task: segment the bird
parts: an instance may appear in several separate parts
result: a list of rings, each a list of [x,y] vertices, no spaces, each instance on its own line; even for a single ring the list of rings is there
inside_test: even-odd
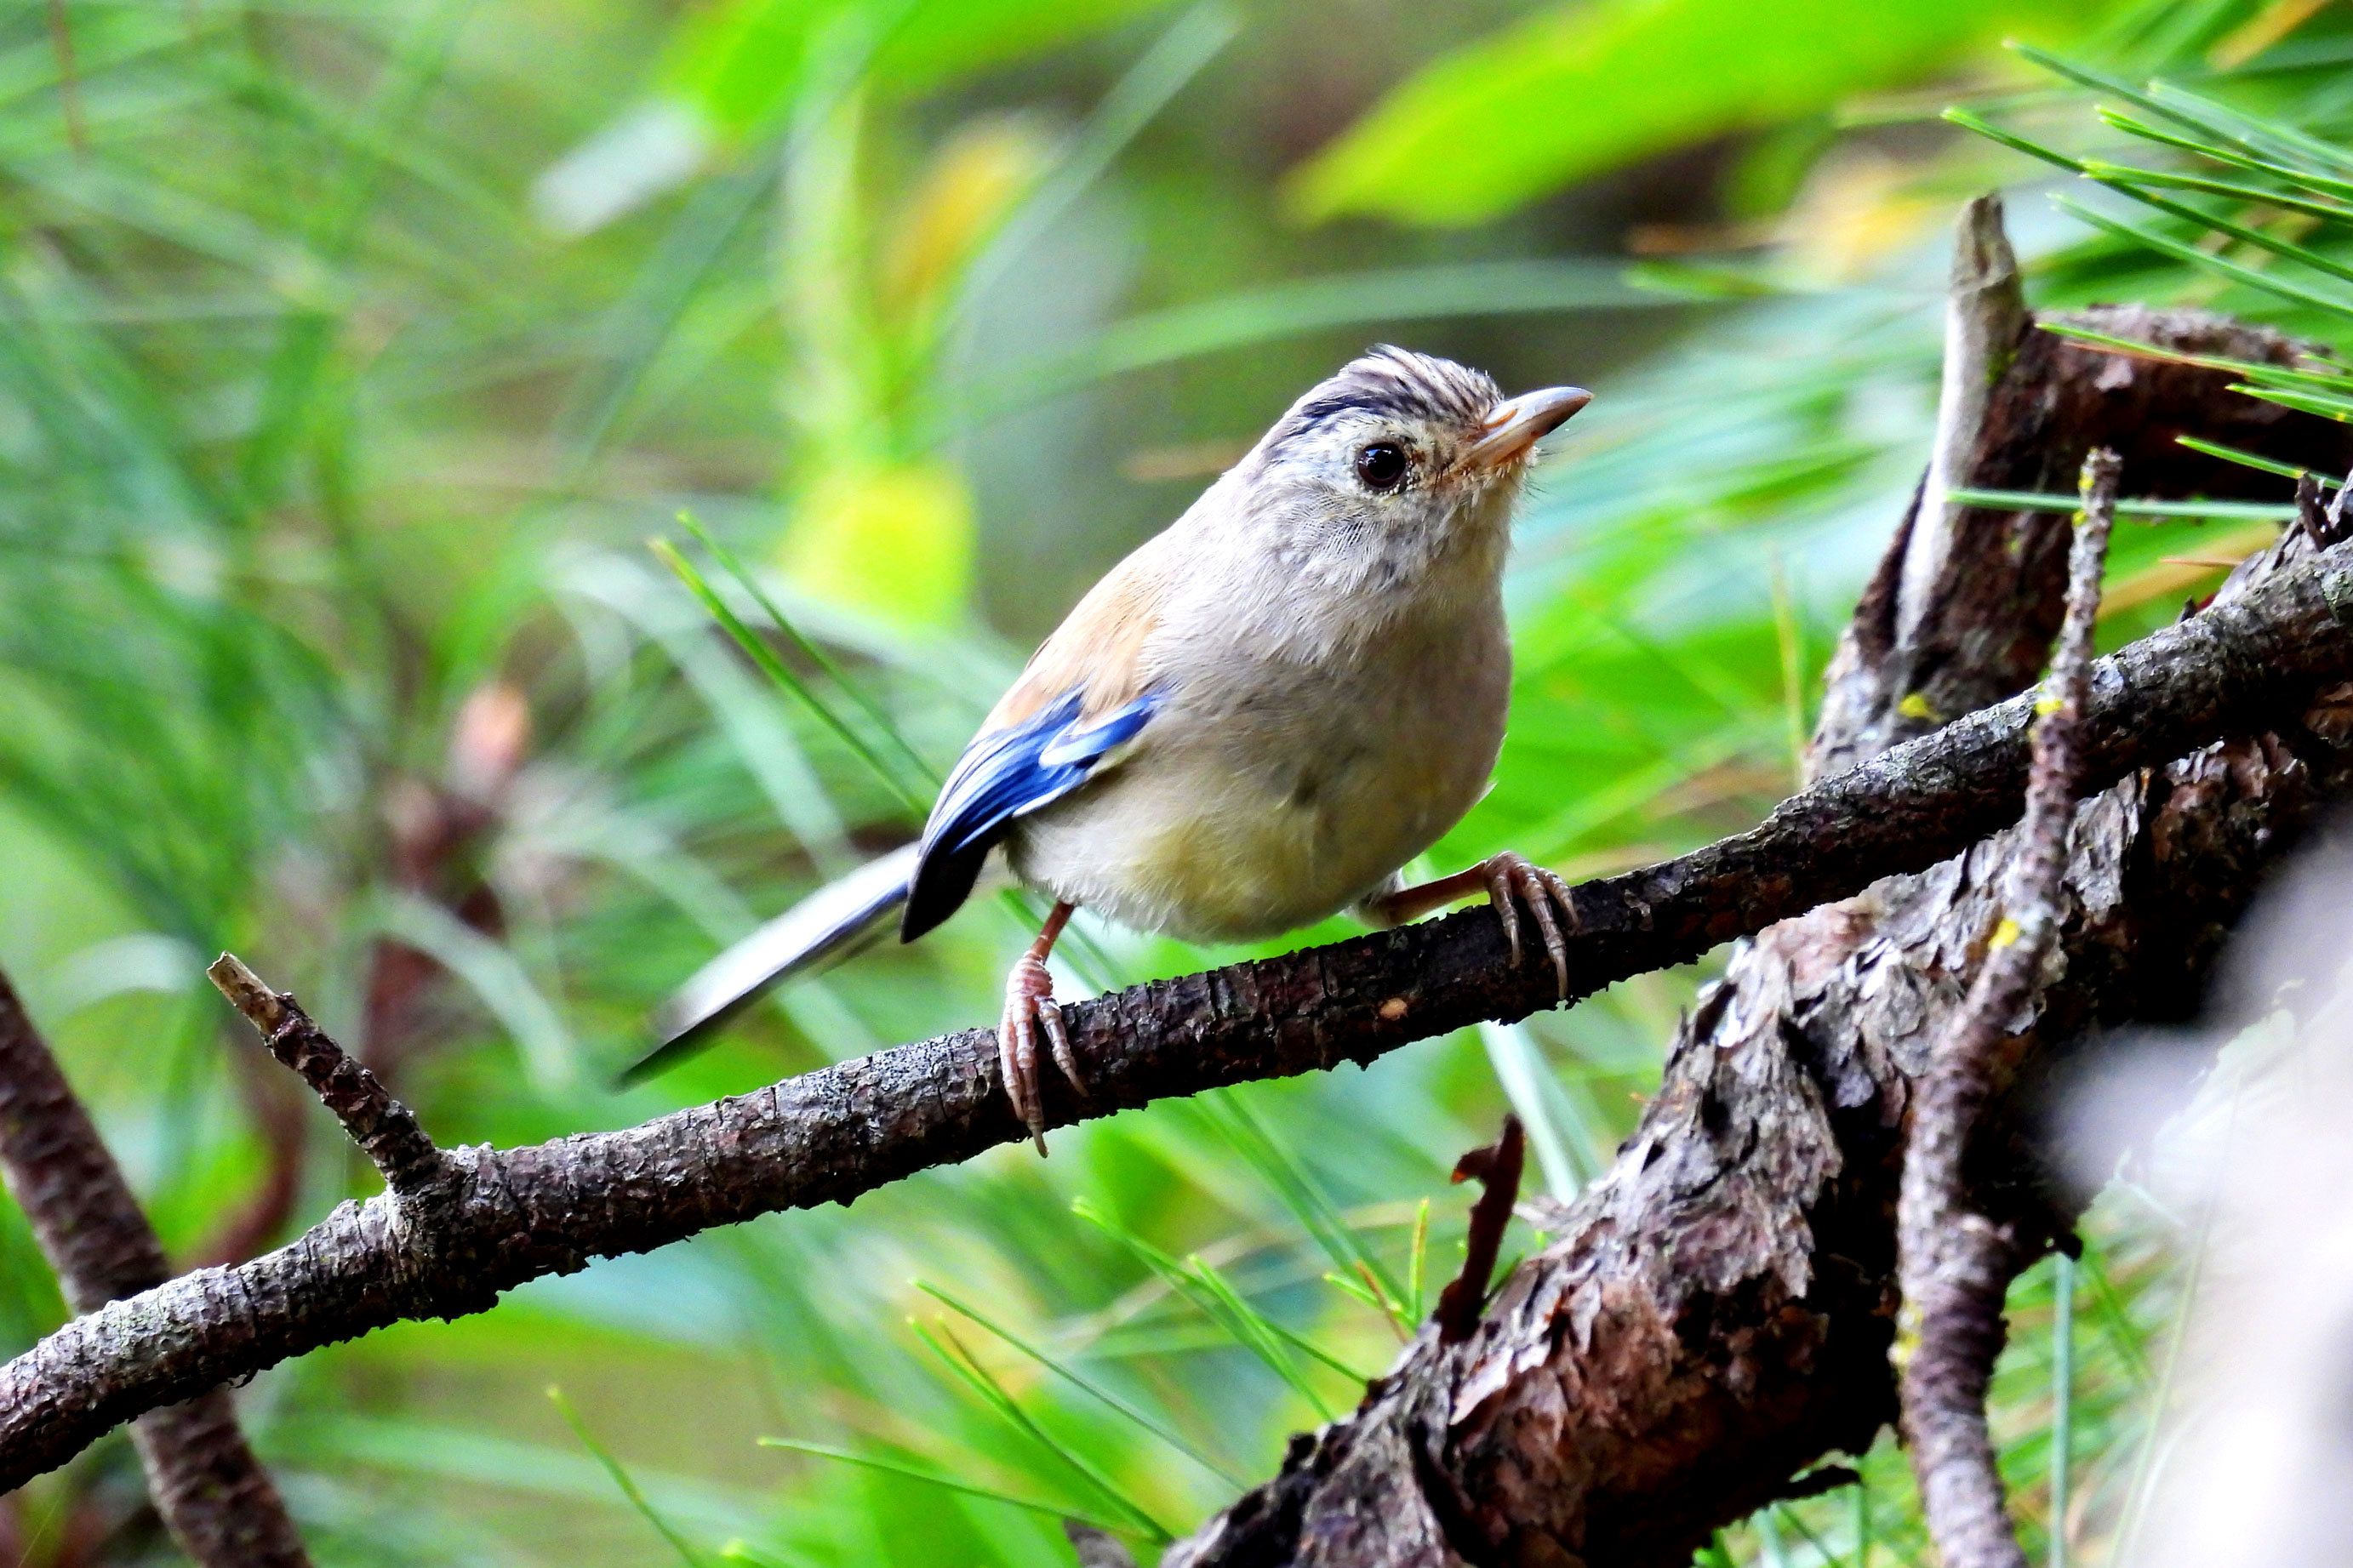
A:
[[[643,1077],[694,1047],[765,990],[864,941],[895,910],[902,942],[931,932],[966,901],[992,857],[1052,903],[1037,937],[1008,972],[997,1031],[1001,1077],[1014,1113],[1045,1152],[1039,1042],[1082,1101],[1088,1087],[1053,992],[1049,959],[1073,910],[1083,908],[1123,926],[1208,942],[1263,940],[1349,910],[1388,928],[1483,892],[1501,915],[1514,963],[1523,963],[1522,905],[1567,1000],[1575,906],[1566,880],[1509,851],[1439,879],[1409,887],[1401,872],[1489,790],[1507,722],[1512,657],[1501,587],[1513,512],[1539,442],[1591,401],[1586,389],[1556,385],[1507,398],[1491,375],[1449,360],[1383,344],[1307,391],[1176,521],[1108,572],[1039,647],[948,773],[919,839],[810,896],[705,965],[655,1016],[661,1044],[628,1076]]]

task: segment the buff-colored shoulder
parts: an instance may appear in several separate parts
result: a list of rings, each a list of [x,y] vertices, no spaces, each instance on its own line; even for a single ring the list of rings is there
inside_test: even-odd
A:
[[[982,726],[983,734],[1018,723],[1075,689],[1083,690],[1081,722],[1115,710],[1143,694],[1144,683],[1143,654],[1153,631],[1158,626],[1172,579],[1166,568],[1165,534],[1139,548],[1097,583],[1032,657],[1020,678],[999,701]]]

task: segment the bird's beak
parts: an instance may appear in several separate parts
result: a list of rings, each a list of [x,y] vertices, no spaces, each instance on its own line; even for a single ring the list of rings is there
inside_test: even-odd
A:
[[[1552,432],[1592,400],[1590,392],[1578,387],[1553,387],[1525,394],[1496,405],[1483,421],[1480,437],[1465,454],[1464,462],[1471,468],[1497,468],[1524,456],[1540,438]]]

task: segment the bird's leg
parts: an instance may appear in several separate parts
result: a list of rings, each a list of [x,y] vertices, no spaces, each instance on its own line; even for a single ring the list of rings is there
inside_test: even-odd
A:
[[[1558,982],[1561,1000],[1567,1000],[1570,988],[1565,928],[1571,932],[1579,928],[1571,889],[1565,879],[1506,850],[1462,871],[1413,887],[1394,889],[1365,901],[1358,909],[1371,922],[1387,927],[1409,921],[1483,889],[1500,915],[1514,965],[1523,961],[1519,905],[1525,902],[1536,925]]]
[[[1046,962],[1074,908],[1069,901],[1058,901],[1049,914],[1037,938],[1008,974],[998,1039],[1001,1068],[1008,1095],[1018,1117],[1028,1126],[1039,1155],[1045,1155],[1044,1116],[1038,1068],[1038,1035],[1042,1027],[1055,1061],[1068,1081],[1083,1100],[1088,1092],[1071,1050],[1060,1012],[1052,996],[1052,979]]]

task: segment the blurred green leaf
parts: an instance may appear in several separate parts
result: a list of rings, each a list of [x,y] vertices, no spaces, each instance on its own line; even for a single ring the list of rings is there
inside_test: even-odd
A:
[[[916,1287],[996,1336],[1024,1355],[1071,1384],[1143,1430],[1220,1478],[1238,1490],[1246,1489],[1250,1483],[1175,1429],[1071,1365],[1067,1360],[1051,1355],[941,1287],[919,1280]]]
[[[758,1439],[760,1446],[838,1461],[913,1480],[951,1492],[1005,1504],[1051,1518],[1075,1518],[1106,1531],[1123,1532],[1133,1528],[1129,1521],[1113,1521],[1061,1503],[1033,1500],[913,1463],[800,1439],[764,1436]]]
[[[1141,1531],[1154,1540],[1165,1542],[1175,1537],[1096,1464],[1047,1429],[974,1358],[944,1319],[936,1329],[918,1322],[913,1325],[916,1332],[949,1369],[1008,1425],[1060,1462],[1128,1521],[1124,1530]]]
[[[2311,216],[2331,222],[2353,222],[2353,208],[2242,182],[2111,163],[2099,159],[2085,159],[2082,166],[2086,174],[2104,184],[2124,186],[2153,186],[2228,197]]]
[[[2232,389],[2263,401],[2342,422],[2353,422],[2353,397],[2295,391],[2267,384],[2235,384]]]
[[[2212,500],[2158,501],[2126,499],[2116,502],[2116,515],[2130,518],[2183,518],[2224,519],[2263,521],[2283,521],[2294,517],[2293,504]],[[2071,513],[2080,508],[2080,499],[2055,493],[1961,488],[1947,490],[1947,500],[1963,505],[1992,509]]]
[[[1527,259],[1459,263],[1305,277],[1147,312],[1105,326],[1072,350],[988,367],[985,382],[958,390],[983,416],[1006,414],[1098,380],[1197,357],[1340,327],[1585,310],[1663,309],[1676,302],[1641,283],[1615,262]]]
[[[1230,1090],[1214,1090],[1196,1098],[1192,1106],[1253,1170],[1344,1276],[1362,1280],[1373,1295],[1375,1306],[1409,1331],[1416,1321],[1407,1313],[1404,1292],[1381,1259],[1370,1250],[1339,1214],[1311,1172],[1283,1145],[1241,1096]]]
[[[1962,50],[2015,29],[2063,37],[2101,9],[2093,0],[1911,0],[1897,5],[1868,0],[1796,0],[1768,7],[1736,0],[1597,0],[1550,8],[1428,65],[1381,100],[1358,123],[1293,174],[1289,195],[1309,218],[1366,213],[1412,223],[1461,225],[1489,219],[1580,179],[1699,139],[1822,112],[1849,92],[1912,81],[1951,62]]]
[[[546,1394],[580,1440],[603,1468],[631,1507],[671,1549],[687,1568],[703,1568],[702,1560],[682,1535],[651,1505],[622,1463],[595,1437],[569,1399],[559,1387],[550,1386]]]
[[[2073,341],[2119,352],[2206,368],[2233,372],[2252,379],[2267,377],[2285,385],[2299,385],[2320,391],[2353,390],[2353,368],[2312,356],[2302,356],[2299,368],[2216,355],[2190,353],[2096,331],[2073,322],[2052,321],[2038,323],[2038,329]]]
[[[972,500],[958,471],[944,463],[920,460],[864,467],[838,467],[802,499],[787,537],[783,563],[794,584],[815,598],[864,611],[895,626],[922,626],[955,622],[966,603],[976,550]]]
[[[536,193],[542,214],[568,233],[596,228],[702,171],[711,158],[766,135],[783,121],[821,63],[828,41],[851,31],[867,41],[857,74],[878,91],[898,98],[917,96],[963,74],[1007,63],[1158,9],[1169,0],[721,0],[685,11],[665,49],[653,98],[639,102],[545,172]]]
[[[860,731],[784,661],[760,635],[744,623],[694,564],[667,541],[656,540],[649,546],[760,669],[805,710],[818,718],[857,754],[910,810],[920,813],[925,803]],[[904,756],[922,766],[904,740],[868,700],[860,699],[836,666],[818,654],[815,645],[797,632],[734,558],[685,513],[680,520],[806,654],[817,657],[827,674],[856,699],[871,722],[879,723]]]
[[[2328,312],[2353,315],[2353,296],[2234,260],[2145,224],[2114,217],[2063,196],[2053,199],[2061,209],[2092,226],[2175,260],[2212,271],[2231,280],[2296,304],[2314,306]],[[2226,226],[2216,220],[2217,229]]]
[[[1357,1384],[1365,1377],[1324,1349],[1275,1320],[1247,1300],[1216,1268],[1197,1255],[1181,1262],[1134,1234],[1093,1205],[1082,1201],[1071,1205],[1073,1213],[1115,1239],[1180,1296],[1200,1310],[1232,1342],[1250,1351],[1326,1420],[1334,1414],[1328,1403],[1306,1379],[1291,1351],[1301,1351]]]
[[[877,35],[869,73],[875,83],[893,94],[918,95],[957,75],[1013,60],[1080,36],[1116,25],[1166,4],[1168,0],[894,0],[862,5],[860,0],[722,0],[686,14],[660,69],[665,89],[698,108],[723,138],[743,138],[773,120],[786,103],[815,38],[846,16],[862,12]]]
[[[2222,444],[2186,435],[2176,437],[2178,444],[2193,450],[2261,471],[2293,479],[2300,479],[2312,473],[2311,469],[2279,461]],[[2315,475],[2316,480],[2324,489],[2343,488],[2343,479],[2327,475]]]

